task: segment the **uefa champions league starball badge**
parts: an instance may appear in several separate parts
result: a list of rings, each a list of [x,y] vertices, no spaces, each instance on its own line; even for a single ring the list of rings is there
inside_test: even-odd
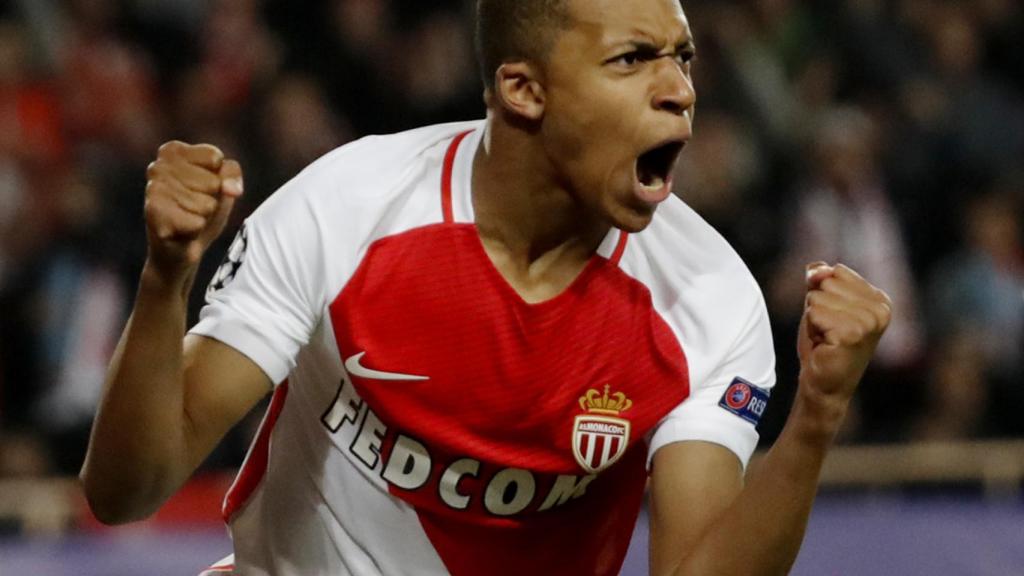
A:
[[[207,299],[220,290],[226,287],[235,277],[242,265],[248,244],[248,237],[246,224],[243,224],[236,235],[225,256],[221,264],[213,276],[208,286],[206,293]]]

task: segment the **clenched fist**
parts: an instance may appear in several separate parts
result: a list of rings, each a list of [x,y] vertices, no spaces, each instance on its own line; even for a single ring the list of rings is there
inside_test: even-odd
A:
[[[238,162],[226,159],[218,148],[207,144],[191,145],[176,140],[161,145],[156,160],[148,166],[145,209],[150,264],[165,277],[172,277],[189,272],[198,263],[208,246],[222,231],[235,201],[243,192],[242,170]]]
[[[814,263],[807,268],[807,295],[798,341],[798,350],[801,363],[800,386],[802,392],[820,400],[844,407],[853,395],[881,337],[891,321],[891,301],[885,293],[872,285],[851,269],[841,264],[831,266],[824,263]]]

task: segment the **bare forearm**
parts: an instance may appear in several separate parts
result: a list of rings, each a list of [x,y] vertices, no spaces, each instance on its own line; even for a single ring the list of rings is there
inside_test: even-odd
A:
[[[148,251],[135,306],[110,365],[103,398],[96,419],[81,476],[89,503],[98,517],[108,523],[126,522],[148,516],[183,483],[228,429],[265,393],[268,383],[257,366],[226,346],[183,350],[188,296],[196,269],[206,249],[223,230],[236,199],[244,193],[241,166],[214,146],[170,141],[160,147],[155,161],[147,167],[145,214]]]
[[[844,407],[798,398],[785,428],[777,441],[750,476],[746,485],[729,508],[708,530],[674,573],[678,575],[780,575],[788,572],[798,553],[815,496],[821,468],[837,428],[843,417]]]
[[[184,406],[184,373],[182,353],[187,297],[192,280],[192,273],[184,273],[171,280],[165,280],[147,266],[143,273],[133,313],[125,329],[109,368],[104,396],[95,421],[82,476],[87,496],[95,512],[102,520],[115,523],[135,520],[151,514],[180,484],[191,471]]]
[[[657,573],[694,576],[719,575],[778,575],[787,573],[799,551],[817,489],[821,467],[878,342],[892,318],[889,297],[846,266],[811,263],[806,269],[807,295],[796,346],[801,366],[796,402],[779,440],[742,485],[736,459],[722,460],[724,449],[708,451],[698,444],[663,447],[655,455],[652,484],[652,566]]]

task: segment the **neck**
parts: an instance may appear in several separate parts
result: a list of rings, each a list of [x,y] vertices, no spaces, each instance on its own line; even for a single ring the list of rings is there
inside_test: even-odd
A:
[[[559,176],[542,148],[536,141],[537,135],[518,127],[509,126],[492,116],[488,122],[485,134],[473,162],[473,203],[478,231],[487,249],[503,251],[514,264],[528,268],[547,260],[587,261],[610,229],[610,224],[584,208],[567,188],[559,183]]]

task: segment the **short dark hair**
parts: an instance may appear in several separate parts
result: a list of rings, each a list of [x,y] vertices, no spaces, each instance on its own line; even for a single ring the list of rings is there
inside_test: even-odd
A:
[[[477,0],[476,43],[477,58],[485,87],[493,89],[496,70],[504,63],[518,60],[543,61],[554,44],[558,32],[565,27],[569,20],[568,0]]]

